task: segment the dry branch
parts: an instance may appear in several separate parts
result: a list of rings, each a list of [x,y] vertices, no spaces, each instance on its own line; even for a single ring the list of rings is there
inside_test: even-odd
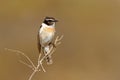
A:
[[[61,44],[61,41],[63,37],[63,35],[61,36],[57,36],[55,40],[50,48],[49,52],[46,52],[48,53],[43,56],[42,56],[41,52],[38,57],[38,61],[36,62],[38,62],[36,66],[34,64],[30,58],[24,53],[18,50],[11,49],[5,48],[5,50],[6,50],[17,53],[21,55],[26,58],[29,62],[30,64],[27,63],[21,60],[19,60],[19,62],[25,65],[33,70],[33,71],[28,80],[32,80],[33,77],[36,73],[37,72],[42,70],[43,72],[47,72],[46,71],[43,65],[43,60],[45,60],[45,59],[48,55],[52,55],[55,51],[57,47],[57,46]]]

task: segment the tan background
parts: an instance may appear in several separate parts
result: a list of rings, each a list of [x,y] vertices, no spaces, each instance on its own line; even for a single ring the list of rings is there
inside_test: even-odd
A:
[[[5,51],[4,48],[8,48],[20,50],[24,52],[36,63],[38,52],[36,42],[37,44],[36,38],[37,32],[41,23],[45,16],[52,16],[58,19],[59,23],[58,22],[56,27],[58,35],[64,34],[64,38],[62,41],[62,45],[59,46],[56,52],[53,56],[54,60],[54,64],[49,66],[45,66],[47,73],[41,72],[34,76],[33,80],[120,80],[120,0],[1,0],[0,3],[0,80],[27,80],[32,71],[24,65],[18,62],[19,58],[15,54],[11,52]]]

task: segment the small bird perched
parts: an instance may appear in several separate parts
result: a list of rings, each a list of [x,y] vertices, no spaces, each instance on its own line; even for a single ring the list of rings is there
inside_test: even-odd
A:
[[[59,21],[52,17],[45,17],[44,21],[43,22],[40,27],[37,38],[38,38],[38,46],[39,54],[41,52],[45,54],[48,52],[49,52],[50,48],[50,44],[52,44],[52,41],[55,35],[55,26],[56,22],[57,22]],[[47,65],[48,64],[52,64],[53,62],[51,58],[51,55],[48,55],[46,58]]]

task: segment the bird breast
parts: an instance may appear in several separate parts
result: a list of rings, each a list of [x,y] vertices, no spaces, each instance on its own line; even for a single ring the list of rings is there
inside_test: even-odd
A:
[[[39,34],[40,34],[41,43],[44,44],[51,42],[54,36],[55,30],[54,28],[45,28],[41,29],[41,30]]]

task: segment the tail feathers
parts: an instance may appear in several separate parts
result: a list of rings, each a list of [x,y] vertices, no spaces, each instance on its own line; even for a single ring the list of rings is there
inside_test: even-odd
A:
[[[51,55],[47,55],[49,56],[46,56],[46,61],[48,65],[52,64],[53,63]],[[49,46],[46,46],[44,49],[44,54],[48,53],[50,49]]]

